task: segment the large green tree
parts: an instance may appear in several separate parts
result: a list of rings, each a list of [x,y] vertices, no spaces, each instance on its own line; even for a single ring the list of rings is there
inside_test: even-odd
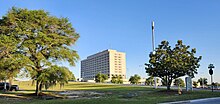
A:
[[[131,84],[138,84],[141,78],[139,75],[135,74],[134,76],[131,76],[129,80]]]
[[[150,58],[149,63],[146,63],[146,73],[147,73],[151,76],[160,77],[160,78],[165,80],[168,91],[169,90],[172,82],[175,79],[179,77],[187,75],[193,78],[195,73],[196,74],[197,74],[197,70],[199,67],[199,61],[201,60],[201,56],[197,57],[195,56],[196,52],[196,49],[194,48],[190,50],[190,46],[184,45],[181,40],[178,40],[177,43],[174,48],[171,48],[168,41],[162,41],[160,45],[156,48],[155,52],[151,52],[149,56],[150,56]]]
[[[71,24],[67,18],[58,18],[54,16],[49,15],[49,13],[42,10],[30,10],[18,8],[13,7],[6,15],[2,17],[1,21],[1,25],[0,34],[13,40],[18,41],[16,45],[16,53],[21,54],[30,60],[25,66],[29,66],[31,68],[26,68],[31,74],[33,80],[36,80],[36,94],[38,94],[40,84],[43,83],[39,78],[43,72],[43,70],[49,68],[55,64],[56,62],[63,61],[70,63],[70,65],[74,66],[79,57],[76,51],[72,49],[72,45],[78,40],[79,36],[75,31]],[[5,47],[1,47],[2,50]]]

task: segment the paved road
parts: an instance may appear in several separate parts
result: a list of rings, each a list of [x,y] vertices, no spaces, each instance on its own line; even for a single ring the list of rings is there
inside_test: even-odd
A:
[[[216,98],[211,98],[205,99],[195,100],[191,100],[189,104],[220,104],[220,97]]]
[[[160,103],[161,104],[220,104],[220,97],[215,97],[217,98],[210,98],[200,99],[194,100],[180,101],[174,102]]]

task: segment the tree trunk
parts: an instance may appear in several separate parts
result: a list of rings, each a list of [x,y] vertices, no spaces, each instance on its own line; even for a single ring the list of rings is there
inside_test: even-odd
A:
[[[43,85],[41,81],[39,88],[40,94],[42,91],[42,87]]]
[[[10,76],[9,79],[9,89],[10,91],[11,87],[13,80],[13,76]]]
[[[36,89],[35,93],[38,97],[39,93],[39,84],[41,84],[41,81],[38,80],[38,78],[41,74],[41,70],[37,72],[36,81]]]
[[[170,90],[170,85],[167,85],[167,90]]]
[[[35,93],[38,97],[38,93],[39,89],[38,87],[39,85],[39,81],[37,79],[36,84],[36,88]]]
[[[166,75],[166,80],[167,90],[168,88],[168,77]]]
[[[167,84],[167,90],[170,90],[171,84],[172,82],[173,81],[168,79]]]

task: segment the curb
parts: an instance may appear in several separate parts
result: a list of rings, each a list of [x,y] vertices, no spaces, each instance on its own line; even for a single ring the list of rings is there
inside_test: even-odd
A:
[[[160,104],[189,104],[190,103],[203,101],[210,100],[220,99],[220,97],[215,97],[213,98],[209,98],[199,99],[191,100],[181,101],[171,102],[161,103],[157,103]]]
[[[157,103],[160,104],[186,104],[190,103],[190,100],[185,100],[187,101],[181,101],[171,102],[161,103]]]

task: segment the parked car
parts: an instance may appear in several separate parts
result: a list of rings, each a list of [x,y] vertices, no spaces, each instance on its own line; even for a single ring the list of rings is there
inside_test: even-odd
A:
[[[18,85],[11,85],[11,88],[9,89],[10,84],[6,82],[6,91],[7,90],[14,91],[12,90],[16,91],[20,90],[19,89]],[[5,83],[3,82],[1,82],[0,85],[0,90],[4,90],[4,87]]]

